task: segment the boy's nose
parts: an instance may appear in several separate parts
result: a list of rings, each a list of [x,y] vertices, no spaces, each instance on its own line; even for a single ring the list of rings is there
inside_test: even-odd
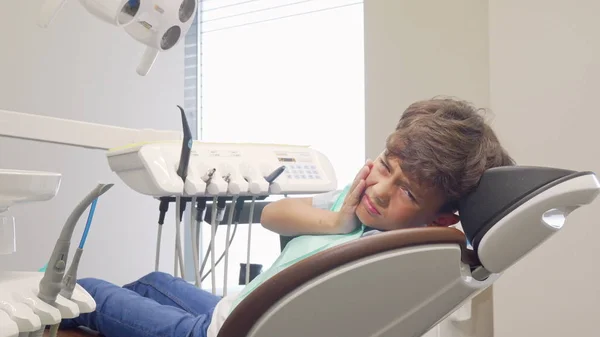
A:
[[[389,204],[390,200],[390,195],[392,188],[388,183],[384,181],[379,181],[373,188],[373,193],[372,197],[374,202],[380,207],[387,208]]]
[[[384,208],[387,208],[390,199],[389,196],[389,190],[384,187],[384,186],[380,185],[372,191],[374,192],[372,196],[373,202],[377,204],[377,206]]]
[[[374,202],[379,206],[383,208],[387,208],[387,207],[389,203],[389,198],[383,198],[379,196],[374,196]]]

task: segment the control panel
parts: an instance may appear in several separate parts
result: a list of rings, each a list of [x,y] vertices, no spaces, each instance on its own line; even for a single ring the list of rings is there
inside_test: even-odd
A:
[[[110,168],[131,188],[140,193],[157,197],[182,195],[187,196],[200,196],[294,194],[310,194],[330,191],[338,187],[335,172],[328,158],[320,152],[307,146],[264,144],[213,143],[196,141],[191,144],[191,150],[186,180],[182,180],[177,173],[182,145],[180,141],[141,144],[108,151],[107,156]],[[271,182],[269,177],[275,177]]]
[[[288,179],[299,179],[318,180],[322,179],[322,173],[319,169],[316,162],[311,158],[310,153],[304,152],[275,152],[279,162],[281,162],[285,168],[284,172]]]

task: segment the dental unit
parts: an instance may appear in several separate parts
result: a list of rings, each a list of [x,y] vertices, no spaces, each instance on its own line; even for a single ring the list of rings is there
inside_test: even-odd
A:
[[[380,233],[324,250],[284,269],[264,282],[240,302],[230,314],[219,332],[219,337],[328,336],[351,336],[406,337],[421,336],[445,319],[462,321],[474,318],[471,314],[452,315],[475,296],[492,285],[510,268],[562,229],[573,212],[593,202],[600,193],[600,182],[595,174],[548,167],[516,166],[491,169],[484,174],[478,187],[459,204],[462,232],[454,228],[417,228]],[[190,213],[191,247],[193,254],[195,284],[199,287],[210,273],[212,292],[217,294],[215,268],[221,260],[227,266],[228,255],[238,224],[257,224],[269,196],[309,195],[338,189],[335,172],[329,159],[317,150],[302,145],[212,143],[191,140],[184,112],[180,109],[183,132],[141,131],[0,111],[0,129],[0,136],[15,137],[105,150],[109,168],[132,190],[157,200],[159,211],[156,263],[160,254],[160,235],[170,203],[175,203],[175,224],[180,227],[185,210]],[[40,289],[38,293],[16,298],[3,289],[25,289],[11,282],[14,273],[3,272],[0,277],[0,337],[38,332],[42,324],[55,325],[63,318],[94,310],[95,303],[83,289],[75,285],[71,299],[67,298],[76,275],[65,280],[67,245],[60,240],[44,277],[39,273],[26,273],[29,284]],[[211,236],[206,254],[199,254],[199,237],[204,221],[210,224]],[[174,272],[183,275],[181,235],[176,235]],[[216,254],[215,235],[221,227],[227,230],[224,253]],[[34,132],[45,123],[60,125],[61,132]],[[249,282],[250,246],[249,241],[244,284]],[[30,120],[29,128],[17,130],[15,123]],[[18,310],[6,310],[4,298],[9,298]],[[223,294],[228,294],[227,267],[224,273]],[[86,336],[83,332],[64,331],[64,336]],[[78,128],[83,126],[94,132],[83,136]],[[90,205],[98,196],[90,195],[82,205]],[[53,196],[58,185],[45,194],[45,201]],[[348,320],[349,316],[370,317],[366,320]],[[355,292],[356,288],[368,288],[369,292]],[[0,174],[0,192],[5,183]],[[63,130],[73,126],[71,135]],[[111,131],[116,137],[106,137]]]

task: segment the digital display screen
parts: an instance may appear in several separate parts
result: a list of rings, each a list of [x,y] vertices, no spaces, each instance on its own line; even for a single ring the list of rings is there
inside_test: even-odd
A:
[[[281,162],[296,162],[295,158],[284,157],[280,157],[277,159]]]

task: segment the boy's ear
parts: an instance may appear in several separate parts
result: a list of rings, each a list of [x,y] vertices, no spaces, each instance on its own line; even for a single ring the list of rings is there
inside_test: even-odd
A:
[[[433,226],[447,227],[455,224],[459,222],[459,216],[455,214],[451,213],[441,213],[433,222]]]

